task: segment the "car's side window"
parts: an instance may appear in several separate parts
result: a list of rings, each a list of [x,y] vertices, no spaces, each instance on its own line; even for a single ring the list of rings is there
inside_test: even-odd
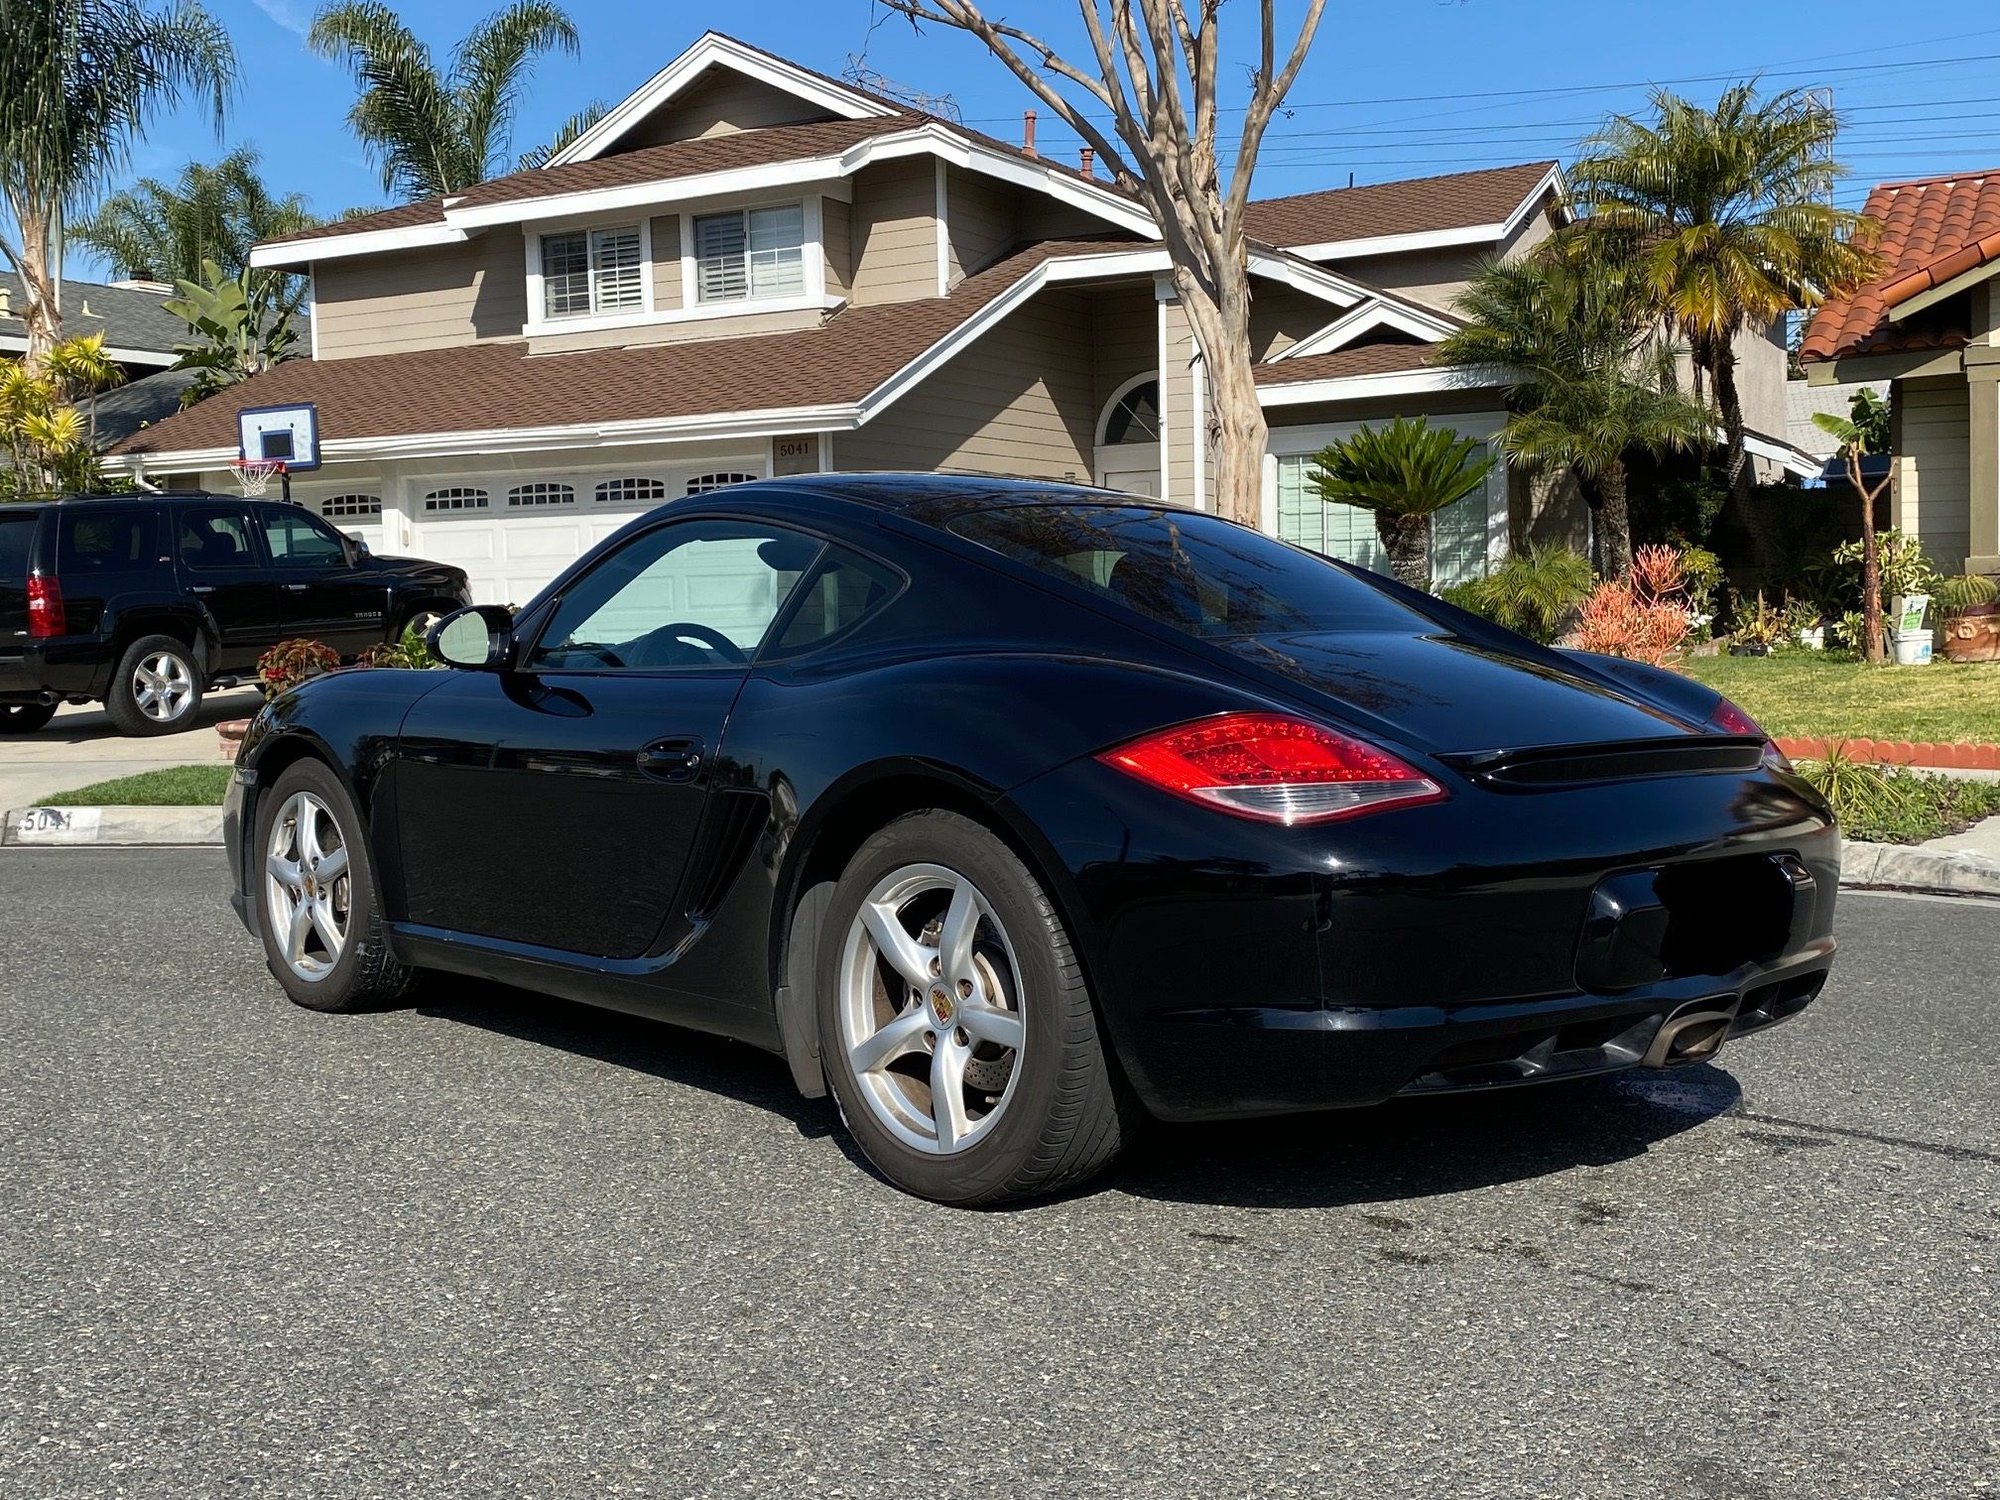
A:
[[[335,532],[304,512],[262,509],[258,515],[274,565],[285,570],[325,569],[342,565],[346,559],[345,547]]]
[[[813,568],[824,547],[818,540],[763,523],[712,520],[671,523],[638,535],[569,587],[526,663],[539,670],[654,671],[743,665],[754,655],[800,581]]]
[[[143,569],[157,557],[158,513],[148,509],[102,509],[94,506],[64,508],[59,521],[58,572],[65,575],[98,572],[116,572]]]
[[[182,565],[199,571],[250,570],[260,565],[245,515],[233,507],[190,507],[183,511],[177,524],[176,552]]]
[[[887,567],[839,548],[829,547],[811,577],[801,586],[799,598],[782,630],[763,653],[765,660],[794,656],[842,636],[880,609],[900,589],[903,580]]]

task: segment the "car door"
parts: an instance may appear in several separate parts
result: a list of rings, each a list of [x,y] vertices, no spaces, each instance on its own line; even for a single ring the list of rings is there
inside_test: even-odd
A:
[[[295,505],[267,504],[252,507],[265,541],[277,583],[285,637],[318,640],[348,659],[386,638],[389,625],[385,617],[388,593],[380,575],[358,566],[357,550],[332,527]]]
[[[514,665],[505,671],[470,671],[416,703],[400,734],[394,781],[407,918],[424,926],[605,959],[636,958],[649,950],[671,912],[709,791],[729,770],[716,758],[728,716],[764,636],[822,547],[816,539],[762,522],[691,518],[639,531],[566,588],[534,640],[517,641]]]
[[[253,530],[246,505],[217,501],[183,505],[174,520],[176,565],[182,586],[208,610],[218,635],[218,652],[211,669],[239,673],[253,668],[259,656],[281,637],[277,586]]]

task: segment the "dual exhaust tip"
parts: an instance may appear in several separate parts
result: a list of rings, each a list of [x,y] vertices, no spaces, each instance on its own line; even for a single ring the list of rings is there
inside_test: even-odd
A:
[[[1659,1029],[1640,1064],[1647,1067],[1675,1067],[1707,1061],[1720,1052],[1735,1018],[1735,1005],[1733,1001],[1725,1009],[1716,1009],[1714,1001],[1704,1001],[1669,1016]]]

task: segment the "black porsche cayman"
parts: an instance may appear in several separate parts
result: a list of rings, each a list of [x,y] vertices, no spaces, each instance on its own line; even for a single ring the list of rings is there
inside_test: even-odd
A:
[[[517,614],[480,606],[437,626],[431,649],[458,671],[340,671],[267,705],[245,739],[226,811],[235,905],[294,1001],[329,1011],[391,1002],[427,969],[477,976],[723,1033],[782,1054],[806,1095],[832,1094],[862,1150],[897,1185],[944,1202],[987,1203],[1068,1185],[1105,1166],[1140,1122],[1307,1110],[1699,1060],[1811,1003],[1829,970],[1839,845],[1829,811],[1740,710],[1689,678],[1625,661],[1547,650],[1431,598],[1208,516],[1083,488],[926,476],[823,476],[755,483],[663,506],[591,551]]]

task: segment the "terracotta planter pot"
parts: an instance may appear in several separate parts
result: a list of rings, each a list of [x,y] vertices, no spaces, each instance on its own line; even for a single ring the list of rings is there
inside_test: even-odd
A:
[[[2000,613],[1974,614],[1968,611],[1949,619],[1943,628],[1944,653],[1950,661],[1963,663],[2000,661]]]
[[[217,722],[216,728],[220,744],[220,753],[223,758],[233,761],[253,719],[247,717]]]

